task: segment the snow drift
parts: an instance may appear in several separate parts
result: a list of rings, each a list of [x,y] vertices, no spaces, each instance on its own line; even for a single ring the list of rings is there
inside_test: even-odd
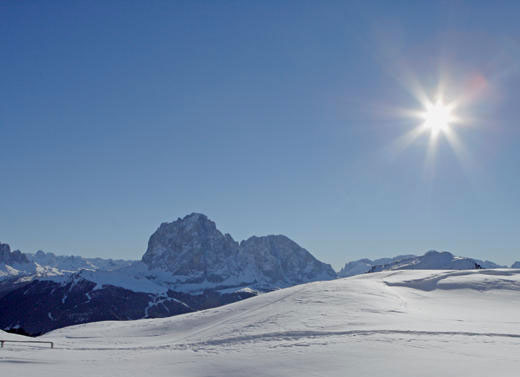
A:
[[[183,376],[346,376],[417,376],[462,375],[481,376],[498,375],[502,377],[517,376],[519,364],[518,351],[520,345],[520,270],[503,270],[438,271],[404,270],[366,274],[350,278],[304,284],[276,291],[217,308],[168,318],[91,323],[56,330],[40,338],[55,341],[55,350],[9,344],[0,354],[3,373],[29,376],[69,376],[80,371],[82,375]]]

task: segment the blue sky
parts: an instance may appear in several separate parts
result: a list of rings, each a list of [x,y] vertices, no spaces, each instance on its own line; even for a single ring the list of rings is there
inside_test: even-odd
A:
[[[520,201],[518,102],[520,47],[519,5],[513,2],[450,1],[446,2],[222,1],[98,1],[5,1],[0,4],[0,214],[0,240],[29,253],[41,249],[62,254],[130,258],[141,258],[149,237],[159,224],[196,211],[207,214],[221,230],[240,240],[254,235],[285,234],[336,268],[352,259],[440,250],[507,263],[520,259],[520,236],[518,232]],[[456,130],[466,152],[463,159],[442,136],[438,141],[434,158],[425,163],[429,139],[425,134],[401,150],[395,142],[418,124],[416,120],[395,115],[398,108],[422,108],[410,89],[413,77],[430,96],[442,80],[453,97],[465,92],[476,77],[486,84],[477,98],[462,109],[468,124]]]

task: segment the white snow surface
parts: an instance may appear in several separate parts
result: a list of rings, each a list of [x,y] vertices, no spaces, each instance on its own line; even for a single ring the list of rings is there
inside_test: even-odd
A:
[[[0,263],[0,280],[6,279],[10,279],[14,278],[24,280],[30,280],[40,278],[61,276],[65,273],[57,269],[58,268],[47,266],[42,266],[36,263],[30,262],[32,263],[14,263],[10,265],[4,263]]]
[[[137,261],[130,265],[119,269],[110,271],[98,270],[84,270],[71,274],[39,276],[38,280],[48,280],[63,284],[68,284],[82,279],[93,282],[97,285],[94,289],[100,289],[107,285],[119,287],[136,292],[143,292],[157,294],[165,294],[169,290],[194,294],[200,294],[206,289],[213,289],[217,286],[214,282],[203,281],[196,283],[186,283],[186,276],[174,276],[170,272],[158,269],[149,269],[143,262]],[[225,287],[217,290],[221,293],[230,293],[243,291],[248,292],[259,292],[287,287],[287,285],[275,287],[271,286],[263,288],[261,284],[252,284],[248,285],[242,282],[248,279],[243,277],[246,273],[238,275],[238,278],[230,277],[217,285]]]
[[[0,351],[0,369],[2,375],[37,376],[260,376],[460,376],[518,376],[520,367],[520,269],[451,271],[413,270],[388,271],[329,281],[309,283],[279,290],[217,308],[168,318],[90,323],[57,330],[38,338],[56,342],[53,350],[40,345],[7,344]],[[13,335],[0,332],[0,337]]]
[[[59,270],[69,272],[75,272],[83,269],[94,270],[100,270],[109,271],[128,266],[134,262],[129,260],[118,260],[99,258],[87,258],[79,256],[69,255],[56,255],[50,252],[45,252],[40,250],[35,253],[25,253],[30,262],[34,262],[42,266],[54,267]]]
[[[0,263],[0,281],[6,279],[18,279],[21,281],[30,281],[36,279],[61,281],[65,280],[75,273],[83,271],[112,271],[128,267],[136,263],[135,261],[123,260],[117,260],[97,258],[85,258],[78,256],[57,256],[52,253],[46,253],[41,250],[34,254],[27,253],[22,255],[26,256],[29,263],[15,263],[7,264],[3,262]]]
[[[366,258],[355,261],[347,262],[343,268],[338,273],[338,277],[348,277],[369,272],[406,269],[436,269],[441,270],[445,269],[454,270],[458,270],[475,269],[477,264],[482,268],[490,269],[507,268],[507,266],[502,266],[488,260],[481,260],[472,258],[456,256],[448,252],[439,252],[434,250],[430,250],[421,256],[411,255],[401,255],[391,258],[384,258],[372,260]],[[512,268],[520,268],[520,264],[517,266],[513,265]]]

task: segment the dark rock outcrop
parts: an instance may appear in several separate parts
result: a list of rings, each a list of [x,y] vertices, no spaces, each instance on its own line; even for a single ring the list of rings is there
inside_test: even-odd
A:
[[[7,244],[0,243],[0,262],[8,265],[17,264],[26,264],[30,263],[26,255],[19,250],[15,250],[11,252],[10,246]]]
[[[254,284],[271,289],[313,281],[334,279],[336,274],[330,265],[320,262],[307,251],[284,235],[272,235],[260,237],[254,236],[238,244],[230,235],[221,233],[216,227],[215,223],[202,214],[194,213],[171,223],[163,223],[151,237],[148,244],[148,249],[141,260],[151,269],[159,269],[170,272],[172,275],[184,278],[186,283],[198,283],[205,282],[212,283],[214,287],[229,285],[246,285]]]

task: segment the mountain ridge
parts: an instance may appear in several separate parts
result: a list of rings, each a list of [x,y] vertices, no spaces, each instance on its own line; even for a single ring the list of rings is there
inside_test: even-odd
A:
[[[415,269],[474,269],[503,267],[492,262],[455,256],[448,252],[430,251],[421,256],[408,255],[372,260],[367,258],[347,263],[337,275],[330,265],[318,260],[308,251],[286,236],[282,235],[252,236],[239,242],[235,241],[230,234],[221,232],[207,216],[199,213],[192,213],[171,222],[163,222],[150,237],[147,248],[140,261],[132,261],[57,255],[40,251],[25,254],[18,250],[11,251],[9,244],[0,244],[0,329],[38,334],[60,327],[94,321],[164,317],[217,306],[251,297],[263,293],[304,283],[347,277],[370,272]]]
[[[202,214],[193,213],[170,223],[162,223],[151,236],[145,253],[140,261],[123,261],[119,264],[110,260],[98,260],[76,257],[58,257],[51,253],[38,252],[26,258],[37,268],[43,268],[38,263],[48,263],[49,273],[32,274],[25,270],[5,283],[0,299],[0,329],[35,335],[65,326],[94,321],[164,317],[213,307],[244,299],[265,292],[311,281],[336,279],[336,274],[330,265],[320,262],[309,252],[284,235],[253,236],[239,243],[227,233],[219,232],[215,223]]]
[[[316,259],[312,254],[284,235],[252,236],[240,242],[235,241],[228,232],[224,234],[217,229],[215,223],[201,213],[193,213],[170,223],[162,223],[150,238],[147,250],[141,259],[151,270],[155,269],[170,272],[181,281],[194,284],[207,282],[214,287],[252,284],[272,289],[317,280],[324,280],[336,278],[336,274],[332,267]]]
[[[507,266],[499,265],[491,261],[465,257],[460,257],[446,251],[439,252],[435,250],[431,250],[422,255],[401,255],[390,258],[383,258],[372,260],[365,258],[354,261],[348,262],[345,265],[338,273],[338,277],[346,277],[353,276],[364,273],[385,271],[389,270],[416,269],[460,270],[484,268],[508,268]]]

